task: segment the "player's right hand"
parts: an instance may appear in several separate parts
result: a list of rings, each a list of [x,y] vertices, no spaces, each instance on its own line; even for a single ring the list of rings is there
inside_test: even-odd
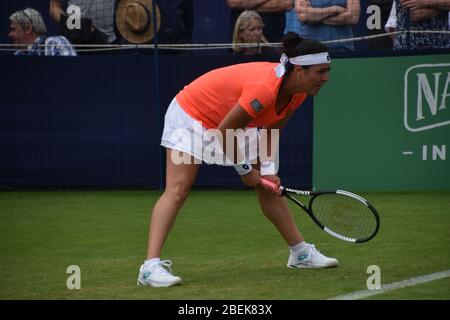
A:
[[[272,182],[272,186],[268,186],[267,183],[262,184],[263,188],[264,186],[264,191],[265,191],[272,195],[283,196],[278,192],[281,182],[280,178],[276,175],[265,175],[267,176],[262,176],[261,179],[263,179],[267,181]]]
[[[277,195],[279,194],[269,187],[263,185],[261,181],[261,177],[259,171],[255,169],[254,168],[251,172],[246,175],[240,177],[245,186],[251,187],[260,190],[272,195]]]

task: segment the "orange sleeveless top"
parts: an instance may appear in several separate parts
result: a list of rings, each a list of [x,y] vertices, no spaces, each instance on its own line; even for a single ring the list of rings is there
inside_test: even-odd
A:
[[[293,95],[288,105],[277,115],[275,111],[276,100],[283,77],[277,78],[275,71],[277,63],[261,62],[238,64],[213,70],[196,79],[181,90],[176,97],[178,102],[186,113],[199,122],[206,128],[217,128],[222,120],[237,103],[253,118],[248,127],[267,127],[283,119],[288,111],[297,109],[307,97],[306,93]]]

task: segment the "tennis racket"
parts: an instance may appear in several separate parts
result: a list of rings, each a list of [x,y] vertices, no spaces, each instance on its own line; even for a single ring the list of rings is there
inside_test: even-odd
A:
[[[366,200],[360,196],[350,192],[341,190],[329,191],[307,191],[297,190],[277,185],[271,181],[261,178],[263,184],[279,194],[284,196],[292,201],[304,210],[320,228],[335,238],[345,241],[356,243],[361,243],[369,241],[377,234],[380,224],[379,216],[375,208]],[[311,196],[308,205],[303,204],[298,198],[298,196]]]

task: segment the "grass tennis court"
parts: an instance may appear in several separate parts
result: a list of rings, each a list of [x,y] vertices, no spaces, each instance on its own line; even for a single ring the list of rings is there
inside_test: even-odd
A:
[[[367,266],[378,265],[381,270],[381,283],[385,284],[450,269],[450,192],[396,193],[360,193],[378,209],[381,220],[380,232],[373,241],[358,245],[342,242],[321,231],[302,211],[296,211],[297,222],[306,239],[327,255],[338,258],[341,264],[337,269],[315,270],[295,270],[286,268],[288,250],[278,233],[261,213],[253,192],[244,190],[226,191],[195,190],[188,199],[167,242],[162,259],[172,259],[175,273],[183,278],[182,286],[160,289],[136,286],[138,269],[145,256],[150,211],[160,192],[145,190],[133,191],[40,191],[26,192],[10,191],[0,192],[0,299],[258,299],[325,299],[359,290],[366,290]],[[447,278],[371,297],[371,299],[450,299],[450,279]],[[77,264],[81,269],[81,290],[68,290],[66,267]]]

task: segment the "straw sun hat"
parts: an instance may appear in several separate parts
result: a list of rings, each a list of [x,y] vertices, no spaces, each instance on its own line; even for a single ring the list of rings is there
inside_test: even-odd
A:
[[[122,37],[129,41],[129,42],[138,44],[150,41],[154,36],[154,30],[153,11],[152,0],[120,0],[117,6],[116,13],[116,22],[117,28]],[[156,29],[159,30],[161,21],[160,12],[157,5],[155,9],[157,23],[156,24]]]

